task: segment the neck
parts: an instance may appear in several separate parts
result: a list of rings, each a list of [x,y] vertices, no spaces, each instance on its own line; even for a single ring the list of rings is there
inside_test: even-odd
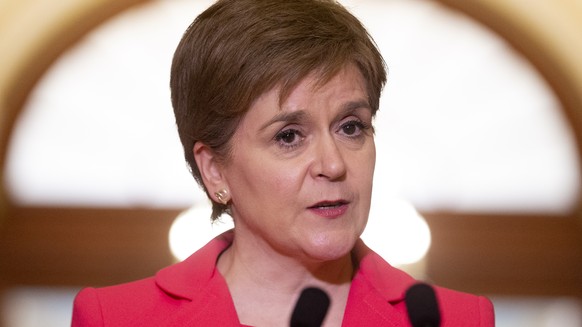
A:
[[[250,249],[248,245],[240,241],[235,237],[232,244],[220,257],[217,264],[219,270],[229,284],[248,283],[264,288],[272,283],[278,289],[293,293],[307,286],[331,287],[350,283],[354,269],[350,253],[336,260],[322,262],[306,259],[300,259],[271,250],[265,250],[262,246],[260,251]]]
[[[331,317],[327,321],[341,322],[354,270],[350,253],[334,261],[318,262],[304,259],[300,259],[279,253],[266,247],[255,247],[235,237],[231,246],[220,257],[217,264],[218,269],[225,279],[234,302],[237,313],[242,323],[256,326],[263,325],[288,325],[288,319],[302,290],[307,287],[317,287],[325,291],[332,299],[332,304],[330,308],[330,315],[335,312],[335,318]],[[260,312],[261,317],[256,317],[257,307],[266,308]],[[272,320],[279,319],[281,323]]]

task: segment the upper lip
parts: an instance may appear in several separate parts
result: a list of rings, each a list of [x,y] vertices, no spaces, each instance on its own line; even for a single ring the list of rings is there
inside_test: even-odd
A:
[[[314,208],[330,206],[335,206],[347,204],[349,203],[348,201],[342,199],[338,200],[326,200],[318,202],[308,208]]]

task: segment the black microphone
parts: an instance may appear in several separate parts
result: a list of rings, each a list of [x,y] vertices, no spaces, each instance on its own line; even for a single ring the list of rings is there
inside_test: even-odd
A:
[[[413,327],[439,327],[441,318],[437,300],[434,290],[430,285],[423,283],[419,283],[410,287],[406,292],[405,301],[410,321]]]
[[[323,290],[314,287],[310,287],[304,289],[300,295],[292,314],[290,324],[291,327],[320,327],[327,313],[330,303],[330,298]]]

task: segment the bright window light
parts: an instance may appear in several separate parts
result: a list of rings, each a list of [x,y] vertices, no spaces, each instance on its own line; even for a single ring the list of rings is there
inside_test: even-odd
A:
[[[368,223],[362,237],[366,244],[392,265],[400,267],[417,263],[424,259],[429,249],[431,241],[431,234],[428,225],[424,219],[415,209],[411,204],[404,200],[396,198],[388,198],[378,202],[372,207]]]
[[[226,216],[211,224],[210,217],[212,209],[209,203],[204,202],[208,204],[195,206],[185,211],[178,216],[171,226],[169,233],[169,237],[170,249],[173,255],[178,261],[182,261],[209,242],[214,237],[234,227],[231,217]]]

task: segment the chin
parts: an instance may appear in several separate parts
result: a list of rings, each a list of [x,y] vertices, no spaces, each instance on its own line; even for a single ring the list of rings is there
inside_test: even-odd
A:
[[[345,256],[350,254],[359,236],[353,235],[346,235],[342,233],[320,234],[314,235],[306,252],[314,259],[321,261],[330,261],[337,260]]]

